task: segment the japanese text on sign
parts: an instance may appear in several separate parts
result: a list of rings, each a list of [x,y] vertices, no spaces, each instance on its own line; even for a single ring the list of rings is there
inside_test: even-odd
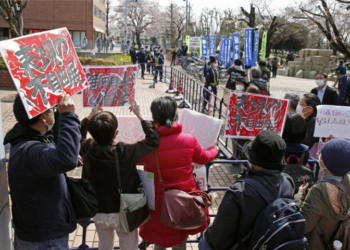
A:
[[[89,87],[83,91],[83,107],[94,107],[97,103],[105,107],[109,107],[128,106],[135,101],[136,81],[137,68],[136,64],[131,66],[103,67],[84,67]]]
[[[315,128],[314,137],[328,137],[331,135],[338,138],[350,139],[350,132],[349,128],[350,122],[350,107],[335,106],[327,105],[318,105],[317,108],[317,114]]]
[[[53,106],[57,104],[60,97],[63,92],[73,95],[87,87],[86,78],[78,58],[75,52],[74,47],[67,29],[63,28],[39,33],[1,42],[0,46],[1,52],[24,105],[29,118],[31,118],[43,112]]]
[[[216,39],[215,35],[210,35],[209,38],[209,56],[215,56],[216,54],[215,50],[216,44]]]
[[[232,34],[233,46],[233,59],[235,60],[240,58],[240,38],[239,33],[234,33]]]
[[[225,136],[239,138],[253,138],[262,130],[269,130],[274,131],[280,135],[282,135],[285,119],[288,109],[288,100],[278,99],[259,95],[241,94],[232,92],[230,96],[225,131]]]

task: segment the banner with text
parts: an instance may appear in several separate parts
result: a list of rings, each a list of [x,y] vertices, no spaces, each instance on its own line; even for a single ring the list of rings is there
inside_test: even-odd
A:
[[[233,52],[233,60],[240,59],[240,34],[238,33],[233,33],[232,36]]]
[[[254,32],[254,40],[253,57],[253,62],[252,66],[257,66],[258,55],[259,43],[259,32],[258,30]]]
[[[63,91],[72,96],[87,87],[87,81],[82,67],[76,53],[69,33],[66,28],[62,28],[29,35],[13,39],[2,41],[0,44],[0,51],[8,68],[20,96],[29,118],[32,118],[36,116],[57,104]]]
[[[262,38],[261,51],[261,60],[265,60],[266,58],[265,59],[266,55],[266,49],[267,35],[267,31],[264,31],[263,34]]]
[[[329,137],[331,134],[333,137],[345,139],[350,139],[350,132],[349,128],[350,124],[350,107],[339,106],[325,105],[318,105],[317,108],[317,114],[314,135],[314,137]]]
[[[226,36],[221,36],[220,44],[219,59],[219,63],[222,64],[225,58],[224,55],[225,51],[224,50],[224,43]]]
[[[216,56],[216,49],[215,51],[216,45],[216,36],[214,35],[210,35],[209,38],[209,56]]]
[[[84,67],[84,69],[87,79],[89,87],[83,91],[83,107],[94,107],[97,103],[104,107],[113,107],[130,106],[135,100],[137,81],[137,71],[138,69],[136,65],[131,65],[129,66],[120,66],[100,67],[94,66],[88,67]]]
[[[242,138],[255,138],[259,132],[263,130],[269,130],[277,132],[282,137],[289,102],[288,100],[280,99],[259,95],[255,95],[231,92],[225,128],[225,137]]]
[[[202,57],[204,58],[208,58],[208,38],[204,37],[201,38],[202,44]]]
[[[190,47],[193,48],[200,48],[200,39],[201,41],[200,37],[190,37]]]
[[[225,54],[225,64],[226,68],[230,67],[231,65],[231,39],[225,39],[225,44],[224,48]]]
[[[253,29],[245,29],[244,49],[244,56],[245,62],[244,64],[248,66],[252,66],[253,64],[253,63],[252,44],[252,39]]]

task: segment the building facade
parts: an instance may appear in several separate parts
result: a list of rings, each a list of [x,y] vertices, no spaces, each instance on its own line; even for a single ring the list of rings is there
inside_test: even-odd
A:
[[[106,30],[106,5],[105,0],[31,0],[23,11],[24,29],[24,34],[30,34],[47,30],[65,27],[68,29],[72,37],[73,42],[76,47],[80,47],[85,36],[90,41],[95,41],[99,35],[99,37],[103,37]],[[3,39],[10,37],[9,25],[0,17],[0,36]]]

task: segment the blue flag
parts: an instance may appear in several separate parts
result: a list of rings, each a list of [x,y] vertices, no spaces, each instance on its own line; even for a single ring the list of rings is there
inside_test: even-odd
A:
[[[255,31],[254,34],[254,45],[253,52],[254,50],[253,57],[253,62],[252,66],[257,66],[258,55],[259,39],[259,31]]]
[[[216,51],[215,53],[216,49],[215,51],[216,47],[215,49],[216,45],[216,36],[214,35],[210,35],[209,38],[209,56],[216,56]]]
[[[252,51],[253,43],[252,39],[253,29],[246,29],[245,32],[245,38],[244,51],[244,55],[245,63],[243,63],[247,66],[252,66],[253,64],[253,58]]]
[[[219,63],[222,64],[224,60],[224,43],[226,36],[221,36],[220,45],[219,59]]]
[[[208,38],[204,37],[200,38],[202,39],[202,57],[204,58],[208,58]]]
[[[226,68],[230,67],[231,65],[231,39],[225,39],[225,50],[224,48],[225,54],[225,64]]]
[[[240,59],[240,34],[238,33],[233,33],[232,36],[233,52],[233,60]]]

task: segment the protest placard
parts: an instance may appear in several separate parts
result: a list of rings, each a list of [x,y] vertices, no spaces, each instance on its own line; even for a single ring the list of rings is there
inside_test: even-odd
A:
[[[84,69],[89,87],[83,91],[83,107],[94,107],[97,103],[104,107],[115,107],[130,106],[135,100],[137,81],[137,65],[132,65],[128,66],[119,66],[99,67],[93,66],[91,67],[85,66]]]
[[[87,87],[87,83],[86,78],[79,60],[77,56],[69,33],[66,28],[62,28],[29,35],[13,39],[2,41],[0,44],[0,51],[2,55],[16,87],[18,91],[29,118],[35,117],[46,110],[57,104],[60,97],[64,91],[68,94],[73,95]]]
[[[314,137],[329,137],[330,135],[337,138],[350,139],[350,132],[349,128],[350,122],[350,107],[341,106],[323,105],[319,105],[317,108],[317,114],[315,126]]]
[[[232,92],[230,96],[225,129],[225,137],[242,138],[255,138],[259,132],[263,130],[269,130],[277,132],[282,137],[286,115],[288,111],[288,106],[289,102],[288,100],[273,98],[268,96],[258,95],[254,95],[243,93],[236,93]]]
[[[119,116],[117,117],[118,123],[118,130],[119,132],[116,138],[115,137],[115,142],[122,142],[130,144],[132,144],[142,140],[145,139],[145,134],[144,134],[140,120],[135,116]],[[146,115],[142,117],[146,120],[152,120],[152,116],[150,115]]]

